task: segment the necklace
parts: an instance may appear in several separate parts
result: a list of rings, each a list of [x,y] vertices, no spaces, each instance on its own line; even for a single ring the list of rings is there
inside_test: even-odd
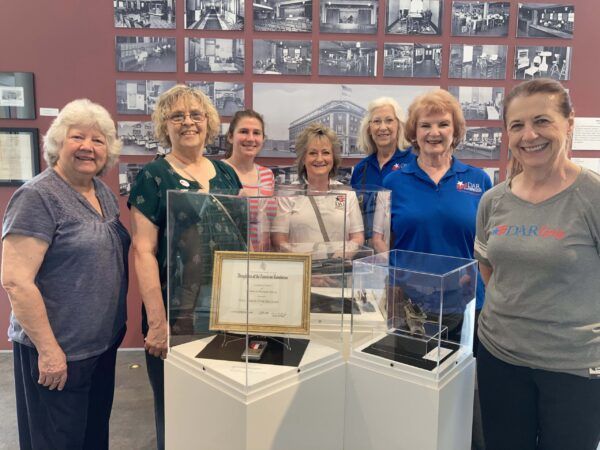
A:
[[[182,171],[185,176],[193,180],[198,184],[200,189],[204,189],[203,185],[202,184],[198,179],[187,171],[185,167],[186,163],[176,155],[172,152],[168,154],[174,158],[174,159],[168,161],[170,162],[174,162],[178,169]]]

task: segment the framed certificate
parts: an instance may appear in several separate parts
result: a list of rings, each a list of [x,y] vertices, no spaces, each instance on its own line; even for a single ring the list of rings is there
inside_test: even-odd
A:
[[[210,321],[210,329],[248,333],[301,334],[308,334],[310,329],[310,282],[311,260],[310,254],[290,254],[284,253],[216,251],[214,261]]]
[[[17,186],[32,178],[39,173],[40,169],[38,138],[38,129],[34,128],[0,128],[0,186]]]

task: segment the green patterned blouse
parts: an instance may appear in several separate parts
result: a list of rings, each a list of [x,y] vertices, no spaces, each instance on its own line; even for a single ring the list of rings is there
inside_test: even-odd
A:
[[[157,257],[163,300],[167,309],[167,277],[170,276],[171,309],[169,316],[171,325],[177,322],[181,332],[191,333],[190,325],[196,331],[204,331],[197,326],[199,310],[207,311],[209,305],[213,264],[212,259],[215,250],[247,250],[246,212],[238,206],[242,203],[219,196],[195,195],[194,191],[200,188],[197,181],[180,176],[162,156],[146,165],[138,174],[132,186],[128,202],[129,207],[135,207],[158,228],[158,242]],[[225,192],[235,195],[242,186],[238,177],[231,167],[219,161],[211,160],[216,170],[216,176],[210,180],[210,192]],[[190,191],[190,195],[170,195],[170,212],[177,215],[171,218],[167,228],[167,194],[169,190]],[[142,331],[146,335],[148,327],[144,308],[142,314]],[[170,256],[167,245],[169,233],[172,237]],[[169,257],[172,262],[168,273]]]

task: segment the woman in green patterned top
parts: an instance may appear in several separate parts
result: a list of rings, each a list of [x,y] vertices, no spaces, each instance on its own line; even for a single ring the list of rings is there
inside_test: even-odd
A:
[[[220,124],[218,113],[208,97],[200,91],[184,85],[178,85],[161,94],[152,117],[156,136],[163,146],[172,150],[167,156],[158,158],[146,165],[138,175],[132,187],[128,203],[131,210],[131,223],[135,268],[143,304],[142,325],[145,341],[147,368],[155,399],[155,413],[158,449],[164,448],[164,419],[163,368],[162,359],[166,358],[168,327],[166,310],[167,292],[167,212],[166,207],[168,190],[198,190],[202,191],[233,190],[235,194],[242,186],[236,174],[231,167],[221,162],[207,159],[204,155],[205,146],[219,134]],[[223,232],[224,227],[237,225],[215,223],[223,218],[224,214],[212,214],[219,219],[212,221],[195,215],[195,222],[176,221],[179,233],[172,241],[179,250],[193,248],[197,251],[208,242],[214,247],[213,238],[222,242],[231,241],[231,233]],[[195,274],[209,283],[212,262],[200,261]],[[177,199],[196,197],[195,204],[188,202],[188,206],[196,212],[202,207],[201,202],[210,197],[181,195]],[[187,297],[198,295],[198,289]],[[179,256],[186,258],[183,250]],[[237,229],[234,235],[241,236]]]

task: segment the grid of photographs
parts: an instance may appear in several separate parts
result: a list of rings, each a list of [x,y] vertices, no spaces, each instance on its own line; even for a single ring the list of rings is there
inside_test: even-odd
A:
[[[358,123],[367,106],[362,96],[344,77],[355,77],[362,88],[376,96],[374,85],[364,85],[365,79],[417,78],[433,84],[447,72],[449,91],[458,99],[467,121],[488,122],[493,126],[470,126],[465,140],[456,155],[465,159],[500,160],[502,107],[507,79],[522,80],[547,77],[562,81],[570,80],[572,69],[572,46],[560,45],[561,40],[572,40],[574,34],[575,8],[573,4],[461,0],[388,0],[384,1],[350,0],[320,2],[315,18],[320,37],[317,42],[309,39],[307,34],[313,31],[313,0],[262,0],[247,4],[242,0],[186,1],[179,5],[186,36],[176,39],[139,30],[145,35],[117,36],[115,47],[117,72],[178,72],[210,75],[209,79],[185,80],[187,84],[199,88],[211,98],[221,116],[230,117],[238,111],[251,106],[269,116],[267,123],[280,123],[288,104],[300,105],[311,99],[316,101],[286,123],[270,130],[262,157],[294,157],[293,134],[305,120],[328,116],[333,127],[335,112],[345,117],[347,130],[335,129],[343,136],[345,157],[359,157],[356,142],[352,142],[352,123]],[[150,0],[143,2],[114,0],[114,25],[116,29],[175,29],[175,0]],[[117,80],[117,113],[124,115],[151,115],[157,96],[176,83],[172,80]],[[163,150],[153,142],[146,123],[124,121],[124,141],[139,154]],[[224,130],[206,152],[220,157],[227,146]],[[240,38],[251,13],[254,33],[248,41]],[[518,38],[510,59],[506,39],[510,31]],[[309,84],[286,84],[295,76],[312,78]],[[328,81],[341,76],[344,84],[315,84],[314,78]],[[457,38],[445,49],[439,37],[445,34]],[[545,38],[549,44],[528,45],[527,38]],[[468,86],[469,82],[455,80],[490,80],[483,86]],[[183,66],[176,58],[176,45],[183,45]],[[247,70],[252,84],[242,82],[240,76]],[[313,61],[313,45],[318,45],[318,61]],[[378,73],[378,57],[382,54],[383,73]],[[416,36],[415,40],[390,37],[393,35]],[[398,87],[388,84],[381,96]],[[280,78],[284,82],[268,83],[257,82]],[[442,30],[445,15],[450,28]],[[339,89],[341,98],[329,98]],[[248,105],[246,96],[251,94],[253,105]],[[246,67],[247,51],[253,56]],[[383,30],[386,42],[378,37]],[[287,33],[298,33],[296,40]],[[137,136],[138,132],[146,136],[145,140]],[[273,97],[278,91],[283,97]],[[231,39],[223,31],[231,32]]]

